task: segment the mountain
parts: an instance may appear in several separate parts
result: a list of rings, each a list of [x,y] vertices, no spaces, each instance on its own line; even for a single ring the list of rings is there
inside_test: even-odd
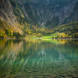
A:
[[[0,0],[0,34],[1,32],[0,36],[5,35],[3,34],[7,35],[8,35],[8,34],[12,36],[15,35],[17,36],[17,34],[21,35],[25,35],[23,34],[34,32],[34,33],[38,30],[40,30],[36,33],[38,33],[42,32],[47,31],[45,30],[50,31],[48,30],[46,30],[49,29],[50,29],[51,32],[51,29],[56,29],[54,28],[58,27],[59,28],[60,26],[64,24],[64,25],[69,26],[65,24],[68,24],[72,22],[77,22],[78,20],[78,0]],[[47,28],[47,29],[43,29],[41,28]],[[73,26],[74,28],[74,25]]]
[[[0,0],[0,32],[2,36],[5,33],[6,36],[6,33],[11,33],[12,31],[13,33],[19,33],[21,35],[23,34],[20,24],[18,23],[17,19],[13,11],[13,8],[10,1],[9,0]],[[3,31],[3,32],[2,31]],[[2,32],[2,33],[1,32]]]
[[[59,27],[54,28],[52,34],[59,33],[61,34],[62,33],[64,37],[64,34],[74,38],[78,38],[78,22],[72,22],[67,24],[66,24],[58,26]]]
[[[38,24],[40,26],[50,27],[50,28],[54,27],[58,25],[69,23],[73,21],[78,21],[78,15],[77,17],[78,11],[78,7],[77,3],[78,5],[78,0],[28,0],[30,1],[26,0],[22,1],[23,0],[19,0],[18,2],[21,6],[24,12],[26,19],[29,23],[36,24]]]

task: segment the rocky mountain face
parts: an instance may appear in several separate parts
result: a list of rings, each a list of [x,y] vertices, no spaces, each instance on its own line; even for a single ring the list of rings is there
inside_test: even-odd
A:
[[[0,17],[2,17],[5,21],[6,19],[8,23],[15,23],[16,19],[16,18],[13,12],[13,9],[9,1],[10,0],[0,0]]]
[[[36,24],[42,27],[45,27],[52,28],[59,25],[64,24],[70,23],[71,22],[78,21],[78,0],[0,0],[0,19],[5,20],[7,23],[15,28],[18,28],[18,32],[19,31],[23,32],[21,30],[23,29],[20,29],[24,27],[22,26],[21,28],[20,24],[22,24],[22,25],[26,22],[31,23],[29,24],[33,24],[37,25]]]
[[[21,34],[22,34],[22,31],[20,26],[15,15],[13,11],[13,7],[10,1],[11,0],[0,0],[0,22],[4,23],[5,21],[7,25],[5,25],[4,24],[5,28],[4,26],[5,31],[7,29],[12,29],[13,32],[17,32]],[[3,26],[0,25],[0,28],[3,28]],[[9,26],[7,27],[5,26]]]
[[[78,0],[28,0],[30,1],[26,0],[22,1],[23,0],[19,0],[18,3],[21,5],[24,12],[26,18],[28,22],[32,23],[33,24],[37,24],[41,26],[52,27],[59,25],[68,23],[74,21],[72,22],[77,21],[78,21],[78,14],[77,16],[78,12],[78,7],[77,3],[78,5]]]

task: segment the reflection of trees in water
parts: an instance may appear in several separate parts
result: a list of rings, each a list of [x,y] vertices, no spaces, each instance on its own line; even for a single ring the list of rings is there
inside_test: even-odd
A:
[[[7,57],[9,59],[10,58],[11,60],[11,58],[15,59],[16,56],[17,58],[17,56],[22,49],[23,42],[15,43],[17,42],[11,41],[7,41],[5,45],[4,43],[5,47],[1,50],[1,54],[0,57],[4,57],[2,58]]]
[[[13,73],[13,71],[18,72],[26,72],[31,73],[29,72],[35,73],[39,73],[43,74],[41,72],[49,74],[55,73],[59,74],[58,73],[71,71],[71,72],[76,70],[77,68],[78,70],[78,66],[76,69],[72,66],[77,66],[77,62],[76,64],[78,56],[77,50],[78,51],[77,47],[73,47],[73,44],[72,46],[69,44],[64,45],[58,44],[60,45],[55,45],[51,43],[47,42],[48,43],[44,42],[33,42],[19,41],[21,42],[8,41],[2,51],[2,54],[0,54],[0,67],[1,65],[0,69],[1,67],[5,67],[5,72],[6,70],[6,69],[10,69]]]
[[[7,41],[8,40],[3,39],[5,40],[0,40],[0,50],[2,50],[4,48]]]

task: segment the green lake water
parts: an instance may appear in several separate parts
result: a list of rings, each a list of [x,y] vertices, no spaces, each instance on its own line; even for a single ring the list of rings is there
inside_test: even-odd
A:
[[[78,78],[78,41],[64,41],[66,40],[58,41],[60,40],[54,41],[43,41],[37,40],[29,41],[7,40],[0,40],[0,78]]]

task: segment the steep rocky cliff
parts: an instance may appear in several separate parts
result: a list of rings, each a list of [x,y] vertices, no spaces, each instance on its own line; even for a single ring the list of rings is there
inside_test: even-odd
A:
[[[78,7],[77,2],[78,4],[78,0],[32,0],[26,1],[24,0],[24,2],[21,2],[21,0],[19,0],[19,4],[21,4],[27,20],[32,23],[35,24],[39,24],[41,26],[53,27],[61,24],[65,24],[74,21],[72,22],[77,21],[78,21],[78,14],[77,16],[78,12],[78,8],[76,7]]]
[[[13,8],[10,2],[10,0],[0,0],[0,24],[1,22],[0,27],[1,30],[2,28],[5,32],[7,29],[7,31],[11,29],[12,32],[16,32],[20,34],[23,34],[20,24],[19,24],[13,11]],[[1,25],[1,24],[2,24],[3,25]]]

